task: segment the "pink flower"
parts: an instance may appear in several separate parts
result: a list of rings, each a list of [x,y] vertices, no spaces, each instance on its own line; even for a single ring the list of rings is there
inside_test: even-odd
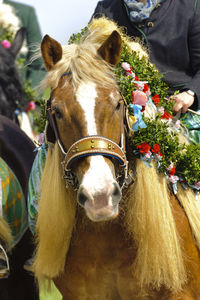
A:
[[[152,153],[150,152],[152,151],[149,151],[143,156],[148,159],[151,158]]]
[[[164,113],[164,108],[165,107],[162,106],[158,107],[157,111],[158,109],[158,114],[159,112],[162,116]]]
[[[163,159],[163,154],[160,152],[155,154],[157,155],[156,156],[159,161]]]
[[[38,136],[38,142],[41,146],[45,140],[45,135],[46,134],[42,133]]]
[[[26,112],[31,111],[29,110],[34,110],[36,107],[34,101],[32,101],[28,103],[28,107],[26,108]]]
[[[181,125],[180,119],[179,121],[178,119],[175,123],[175,127],[179,129]]]
[[[179,177],[174,175],[172,175],[169,177],[169,181],[172,183],[176,183],[179,179]]]
[[[200,188],[200,181],[199,181],[194,184],[199,188]]]
[[[132,102],[133,104],[137,104],[142,106],[146,106],[146,104],[148,100],[147,95],[142,91],[137,90],[133,92],[132,93],[132,97],[133,101]]]
[[[10,48],[11,47],[11,43],[7,40],[2,40],[4,41],[1,41],[2,46],[6,49]]]
[[[122,64],[122,68],[126,71],[130,71],[132,69],[128,63],[127,62],[123,62]]]

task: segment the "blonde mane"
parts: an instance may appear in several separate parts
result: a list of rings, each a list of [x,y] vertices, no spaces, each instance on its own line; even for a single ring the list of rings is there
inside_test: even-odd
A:
[[[155,167],[148,167],[139,159],[136,164],[137,176],[136,183],[131,186],[126,196],[127,203],[125,225],[128,232],[137,246],[138,250],[133,266],[133,271],[136,275],[141,286],[148,285],[158,289],[164,286],[174,291],[179,291],[188,278],[185,266],[185,255],[182,243],[175,222],[171,201],[171,196],[165,177],[158,174]],[[36,277],[54,278],[60,275],[64,270],[66,256],[70,243],[72,232],[75,228],[76,194],[70,189],[66,189],[61,170],[59,150],[56,143],[54,149],[49,149],[41,186],[41,195],[37,225],[37,232],[38,246],[34,265]],[[46,77],[43,84],[54,88],[65,71],[72,71],[72,79],[75,86],[84,78],[100,82],[104,85],[113,84],[110,67],[101,60],[96,59],[96,51],[114,29],[120,31],[116,24],[104,18],[94,21],[89,25],[90,33],[80,44],[63,47],[63,58]],[[192,190],[185,190],[179,185],[177,196],[187,216],[197,245],[200,249],[200,215],[195,195]],[[147,55],[138,43],[136,49]],[[131,41],[127,38],[128,43]]]

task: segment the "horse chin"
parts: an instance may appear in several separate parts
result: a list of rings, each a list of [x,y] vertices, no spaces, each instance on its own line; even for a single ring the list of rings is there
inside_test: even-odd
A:
[[[102,222],[111,220],[117,217],[119,212],[118,206],[115,206],[117,207],[111,209],[110,207],[106,207],[103,209],[99,210],[95,210],[93,211],[85,208],[85,211],[87,216],[91,221],[96,222]]]

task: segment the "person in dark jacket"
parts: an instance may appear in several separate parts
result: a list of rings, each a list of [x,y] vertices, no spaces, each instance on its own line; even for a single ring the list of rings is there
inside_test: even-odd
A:
[[[134,37],[138,37],[143,39],[149,51],[150,60],[164,76],[164,80],[170,88],[171,94],[176,90],[181,91],[175,97],[176,103],[173,110],[177,112],[181,109],[184,114],[189,107],[194,110],[200,110],[200,0],[110,0],[98,1],[93,17],[97,18],[101,16],[105,16],[114,21],[120,26],[125,27],[129,36]]]

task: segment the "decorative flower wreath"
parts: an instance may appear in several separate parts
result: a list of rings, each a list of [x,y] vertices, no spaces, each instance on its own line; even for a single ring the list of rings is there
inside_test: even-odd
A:
[[[148,58],[139,58],[138,54],[130,49],[125,45],[123,45],[120,62],[115,71],[120,89],[129,108],[129,122],[132,132],[130,135],[130,141],[135,155],[140,158],[149,166],[152,161],[156,162],[157,166],[159,172],[164,173],[172,185],[175,194],[177,191],[177,183],[180,182],[184,188],[190,187],[197,191],[200,191],[200,145],[191,144],[187,145],[179,142],[178,133],[188,132],[180,120],[174,121],[172,112],[174,104],[173,100],[166,100],[168,96],[168,86],[162,81],[162,77],[153,65],[149,62]],[[155,117],[145,117],[145,110],[148,102],[155,110]]]

